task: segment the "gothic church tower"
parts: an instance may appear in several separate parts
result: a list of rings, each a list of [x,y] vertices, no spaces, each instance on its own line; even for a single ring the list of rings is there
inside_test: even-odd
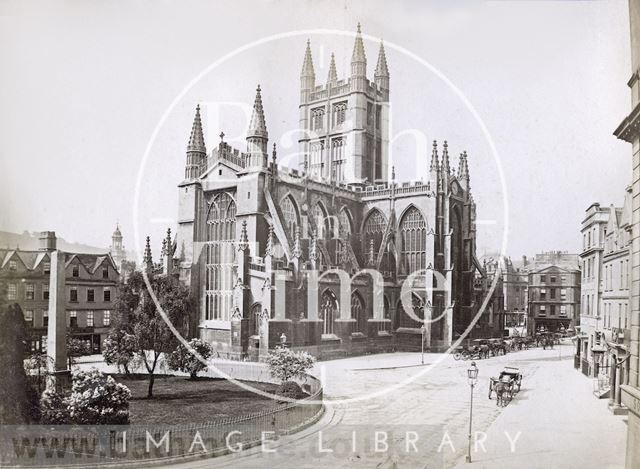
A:
[[[379,180],[387,180],[387,170],[389,135],[389,74],[384,47],[381,43],[373,82],[367,78],[367,60],[359,23],[351,59],[350,76],[339,80],[334,57],[332,53],[327,83],[317,85],[309,40],[306,48],[301,75],[300,109],[299,128],[305,131],[299,142],[305,171],[311,179],[328,183],[357,184]]]

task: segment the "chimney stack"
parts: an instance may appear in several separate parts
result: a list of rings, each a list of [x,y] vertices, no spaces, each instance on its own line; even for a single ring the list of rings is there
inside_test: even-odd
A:
[[[39,238],[39,251],[55,251],[57,243],[56,240],[56,236],[54,231],[45,231],[40,233]]]

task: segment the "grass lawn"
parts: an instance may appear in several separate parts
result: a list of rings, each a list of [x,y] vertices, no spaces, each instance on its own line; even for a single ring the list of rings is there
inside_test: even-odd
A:
[[[130,406],[130,424],[181,424],[206,422],[228,417],[243,415],[270,409],[276,406],[276,401],[251,392],[223,379],[199,378],[193,382],[182,376],[156,376],[153,389],[153,398],[146,399],[148,383],[146,375],[135,375],[129,378],[117,374],[114,379],[130,388],[132,395]],[[258,389],[271,393],[276,390],[277,385],[261,383],[246,383]]]

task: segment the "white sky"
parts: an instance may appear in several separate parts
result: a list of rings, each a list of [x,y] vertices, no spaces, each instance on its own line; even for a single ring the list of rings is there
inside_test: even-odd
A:
[[[142,157],[154,129],[170,103],[198,73],[223,56],[252,41],[293,30],[334,29],[353,32],[359,20],[365,34],[385,39],[390,70],[394,133],[409,129],[419,129],[428,141],[447,139],[455,167],[458,153],[468,151],[472,186],[480,220],[497,220],[495,225],[479,225],[479,251],[500,249],[503,194],[490,149],[479,128],[460,100],[433,73],[392,47],[397,45],[417,54],[446,76],[472,103],[494,139],[507,182],[510,228],[507,253],[515,257],[551,249],[578,251],[580,222],[592,201],[620,204],[631,175],[631,148],[611,135],[630,108],[630,98],[626,83],[630,75],[627,1],[450,2],[326,1],[172,1],[139,1],[1,2],[0,11],[0,231],[53,230],[66,239],[106,247],[119,219],[128,249],[134,247],[133,197]],[[160,131],[142,177],[140,231],[151,234],[156,252],[167,226],[174,226],[177,215],[177,184],[183,176],[185,149],[196,103],[230,101],[252,104],[256,83],[262,84],[268,130],[285,155],[283,133],[296,128],[299,78],[306,38],[311,38],[317,81],[325,81],[330,51],[335,51],[339,78],[348,71],[353,41],[350,37],[312,34],[272,41],[239,54],[208,74],[182,98]],[[419,150],[409,139],[400,139],[393,149],[399,181],[425,176],[430,152]],[[242,131],[240,114],[231,112],[223,121],[228,136]],[[365,40],[369,75],[374,75],[378,44]],[[218,142],[219,128],[208,119],[207,149]]]

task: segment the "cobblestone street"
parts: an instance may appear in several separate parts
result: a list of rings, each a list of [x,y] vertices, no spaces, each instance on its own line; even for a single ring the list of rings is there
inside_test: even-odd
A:
[[[427,467],[431,468],[466,467],[498,467],[543,468],[554,467],[624,467],[625,418],[608,413],[606,400],[597,400],[592,394],[592,383],[572,367],[572,346],[564,345],[551,350],[534,349],[478,361],[479,379],[474,392],[473,432],[477,432],[478,448],[472,448],[473,466],[465,463],[469,414],[469,386],[465,375],[470,361],[456,361],[450,356],[426,353],[424,367],[420,366],[420,355],[404,353],[353,358],[319,363],[314,372],[325,377],[327,413],[319,423],[300,433],[285,437],[265,446],[269,453],[258,447],[233,455],[185,464],[184,467],[221,467],[233,463],[235,467],[316,467],[323,465],[334,467]],[[520,367],[524,376],[522,390],[507,407],[497,407],[495,400],[487,400],[489,378],[497,375],[506,364]],[[385,395],[358,401],[340,402],[345,399],[384,389],[427,369],[426,373],[408,384]]]

